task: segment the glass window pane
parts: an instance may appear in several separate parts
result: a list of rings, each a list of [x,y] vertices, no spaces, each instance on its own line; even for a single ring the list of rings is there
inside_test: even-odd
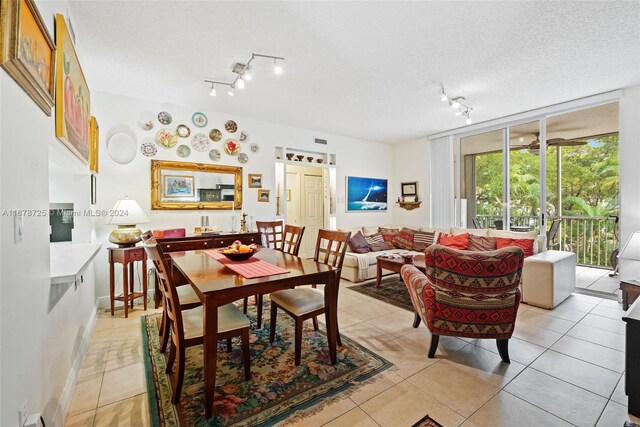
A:
[[[509,131],[509,145],[510,149],[509,164],[510,227],[511,231],[539,231],[540,217],[540,155],[539,122],[535,121],[511,127]]]

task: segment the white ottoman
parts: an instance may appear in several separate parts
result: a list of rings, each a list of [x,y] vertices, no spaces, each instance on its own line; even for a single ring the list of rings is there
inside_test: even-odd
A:
[[[521,289],[522,293],[522,302],[539,307],[550,309],[555,307],[567,298],[574,292],[576,279],[575,273],[577,258],[575,253],[555,250],[548,250],[528,257],[524,261]]]

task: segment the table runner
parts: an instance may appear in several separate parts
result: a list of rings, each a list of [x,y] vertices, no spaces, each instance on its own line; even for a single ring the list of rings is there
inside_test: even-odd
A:
[[[253,257],[244,261],[235,261],[231,260],[215,249],[210,249],[208,250],[204,250],[204,253],[216,260],[237,273],[248,279],[263,277],[273,275],[289,273],[289,271],[269,263],[258,258]]]

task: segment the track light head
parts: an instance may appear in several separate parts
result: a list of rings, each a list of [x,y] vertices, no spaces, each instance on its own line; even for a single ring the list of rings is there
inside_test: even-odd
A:
[[[441,83],[441,101],[445,102],[448,101],[448,95],[447,97],[446,93],[444,89],[444,87]]]
[[[216,90],[216,89],[213,83],[212,82],[211,89],[209,95],[213,97],[215,97],[217,93]]]
[[[245,87],[245,83],[243,75],[241,74],[238,79],[236,83],[237,87],[240,89],[244,89]]]
[[[283,68],[281,64],[276,61],[278,60],[274,58],[274,69],[273,69],[275,74],[278,75],[282,74],[283,70]]]
[[[228,92],[229,96],[234,96],[235,94],[235,86],[233,85],[231,85],[229,90]]]
[[[246,66],[243,72],[244,80],[249,81],[253,80],[252,79],[252,75],[249,66]]]

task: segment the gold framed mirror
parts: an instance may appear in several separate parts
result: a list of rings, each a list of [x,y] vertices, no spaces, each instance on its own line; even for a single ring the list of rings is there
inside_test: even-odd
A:
[[[242,208],[242,167],[174,161],[151,160],[151,210],[229,210]]]

